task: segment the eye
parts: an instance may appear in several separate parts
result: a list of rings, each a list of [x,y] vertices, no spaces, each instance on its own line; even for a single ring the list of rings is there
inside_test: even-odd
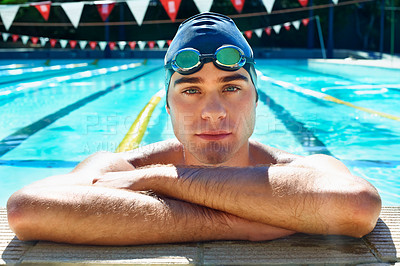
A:
[[[200,93],[198,89],[192,88],[188,89],[187,89],[182,92],[185,94],[190,94],[188,95],[192,94],[195,94]]]
[[[230,87],[226,87],[224,90],[225,93],[225,91],[228,92],[235,92],[240,90],[240,88],[236,86],[228,86]]]

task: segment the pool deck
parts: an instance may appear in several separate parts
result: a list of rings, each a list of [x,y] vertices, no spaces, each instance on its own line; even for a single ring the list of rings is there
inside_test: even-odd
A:
[[[178,244],[113,247],[104,247],[61,244],[40,241],[36,242],[24,242],[18,240],[8,226],[5,208],[0,208],[0,265],[34,265],[91,264],[133,265],[138,264],[191,264],[202,265],[206,264],[219,265],[302,264],[347,264],[356,265],[360,264],[377,265],[400,265],[400,207],[384,207],[376,227],[370,234],[360,239],[340,236],[323,236],[299,234],[277,240],[261,242],[227,241]]]

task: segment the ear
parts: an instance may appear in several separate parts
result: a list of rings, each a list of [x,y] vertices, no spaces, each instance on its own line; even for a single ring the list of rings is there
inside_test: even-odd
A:
[[[170,115],[170,108],[166,105],[165,104],[165,108],[168,114]]]

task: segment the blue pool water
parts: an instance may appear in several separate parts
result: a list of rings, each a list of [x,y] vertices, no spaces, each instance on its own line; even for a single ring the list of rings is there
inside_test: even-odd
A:
[[[80,161],[89,155],[100,150],[114,151],[141,110],[151,97],[165,85],[161,60],[150,60],[144,65],[137,64],[144,60],[101,60],[97,62],[90,60],[53,60],[46,64],[45,60],[15,61],[0,61],[0,175],[0,206],[5,206],[8,197],[16,190],[36,180],[52,175],[67,173]],[[263,143],[301,155],[316,153],[330,154],[342,160],[354,174],[367,179],[377,187],[386,206],[400,205],[400,175],[400,121],[377,115],[376,112],[383,112],[400,118],[400,70],[368,67],[341,65],[311,61],[280,60],[258,60],[257,67],[263,76],[258,82],[260,99],[257,109],[257,123],[253,138]],[[155,110],[141,145],[174,137],[163,99]],[[312,92],[321,92],[358,106],[372,109],[372,113],[364,111],[315,96]]]

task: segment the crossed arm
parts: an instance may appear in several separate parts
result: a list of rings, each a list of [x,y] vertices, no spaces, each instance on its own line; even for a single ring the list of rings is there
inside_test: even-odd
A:
[[[229,239],[258,240],[265,240],[277,238],[297,232],[331,234],[342,234],[360,237],[373,229],[380,211],[380,199],[375,189],[364,180],[353,176],[334,159],[323,156],[314,156],[297,159],[288,164],[268,167],[236,168],[187,168],[170,165],[161,165],[136,169],[122,157],[116,154],[101,153],[90,157],[69,174],[62,176],[51,177],[33,184],[15,193],[8,202],[8,214],[10,226],[21,240],[39,239],[73,243],[120,245]],[[143,192],[150,190],[158,196],[155,197]],[[103,167],[99,167],[99,163],[105,163]]]

